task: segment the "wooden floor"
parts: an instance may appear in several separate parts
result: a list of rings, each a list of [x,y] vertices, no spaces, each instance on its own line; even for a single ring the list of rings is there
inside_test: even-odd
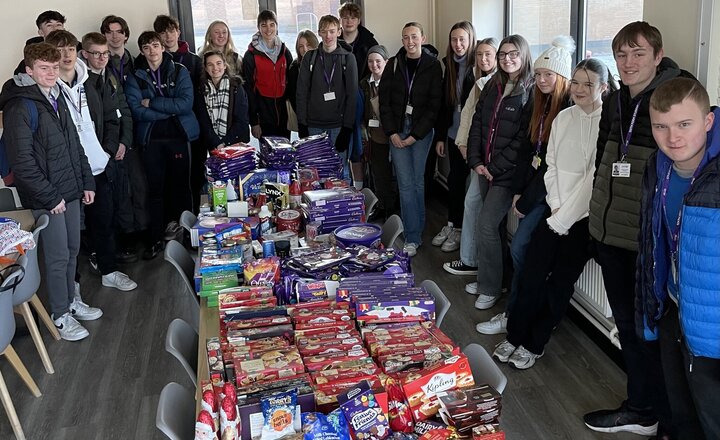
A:
[[[124,293],[101,286],[99,277],[88,273],[86,259],[82,257],[82,293],[88,303],[103,308],[104,316],[98,321],[86,323],[91,336],[80,342],[53,341],[45,329],[40,328],[56,371],[54,375],[46,375],[30,336],[17,336],[13,342],[14,347],[43,392],[43,397],[34,398],[5,359],[0,359],[0,369],[11,393],[19,417],[28,439],[161,439],[165,437],[155,428],[155,413],[160,391],[167,382],[174,381],[190,388],[191,382],[177,361],[163,349],[167,325],[176,317],[186,318],[187,300],[179,293],[183,287],[174,269],[160,257],[150,262],[141,262],[123,268],[140,286],[134,292]],[[558,327],[546,349],[545,355],[531,370],[519,371],[500,365],[510,381],[503,395],[502,424],[509,440],[540,439],[642,439],[632,434],[604,435],[589,431],[582,422],[582,414],[588,411],[618,405],[624,396],[625,374],[571,321],[565,320]],[[442,270],[441,263],[457,257],[457,253],[447,254],[429,245],[432,235],[444,224],[445,212],[438,201],[431,201],[424,243],[413,264],[418,281],[428,278],[435,280],[453,303],[442,327],[461,346],[475,341],[490,350],[504,337],[479,335],[474,329],[475,322],[487,319],[503,310],[504,298],[492,310],[481,312],[473,308],[474,297],[463,292],[463,285],[472,278],[452,276]],[[6,414],[0,413],[0,439],[14,439]]]

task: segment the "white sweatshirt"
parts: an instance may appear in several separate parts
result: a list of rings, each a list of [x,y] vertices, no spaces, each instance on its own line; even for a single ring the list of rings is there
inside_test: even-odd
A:
[[[598,132],[602,106],[589,114],[576,105],[560,112],[552,123],[546,157],[548,168],[544,176],[547,193],[546,200],[552,211],[558,210],[547,219],[548,226],[558,234],[565,235],[575,222],[588,216],[595,165]]]

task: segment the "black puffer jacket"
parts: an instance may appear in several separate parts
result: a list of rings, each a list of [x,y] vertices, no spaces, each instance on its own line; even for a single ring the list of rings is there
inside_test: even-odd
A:
[[[63,199],[68,202],[80,199],[84,190],[95,191],[95,185],[88,161],[81,145],[66,102],[60,93],[58,100],[58,114],[38,87],[24,73],[6,82],[0,95],[0,108],[4,115],[4,130],[8,159],[15,176],[15,182],[21,202],[26,209],[54,209]],[[33,136],[30,126],[30,116],[22,97],[32,101],[38,111],[38,128]]]
[[[420,60],[415,74],[411,99],[408,99],[408,83],[406,65],[406,50],[402,47],[395,56],[390,58],[387,63],[382,75],[379,88],[380,114],[381,124],[387,136],[402,132],[406,106],[410,101],[413,105],[411,130],[409,134],[417,140],[424,138],[435,126],[442,104],[442,69],[440,63],[437,59],[437,50],[429,45],[424,45]]]
[[[362,25],[358,25],[358,35],[352,43],[346,43],[352,47],[352,52],[355,58],[358,72],[358,79],[365,78],[370,72],[367,63],[367,57],[369,49],[374,46],[379,44],[374,37],[374,34]]]
[[[505,187],[512,187],[514,174],[520,150],[528,135],[528,128],[532,110],[534,83],[532,79],[528,79],[523,83],[516,86],[510,95],[503,97],[504,87],[500,82],[501,75],[496,74],[484,88],[478,101],[469,134],[468,141],[468,165],[473,169],[479,165],[485,165],[493,178],[493,184]],[[494,116],[494,108],[498,109],[496,120]],[[488,142],[493,128],[492,143]]]
[[[589,228],[591,236],[598,241],[608,245],[634,251],[638,251],[637,236],[638,238],[642,178],[648,158],[658,148],[652,134],[649,112],[649,100],[655,89],[664,82],[679,76],[694,78],[691,74],[679,68],[675,62],[665,57],[658,66],[657,75],[647,87],[634,98],[630,96],[629,87],[623,86],[604,100],[597,143],[596,170],[592,196],[590,203]],[[639,101],[639,108],[626,159],[631,165],[630,178],[611,178],[612,164],[621,159],[621,131],[625,137],[636,106]],[[621,112],[617,113],[619,101]]]

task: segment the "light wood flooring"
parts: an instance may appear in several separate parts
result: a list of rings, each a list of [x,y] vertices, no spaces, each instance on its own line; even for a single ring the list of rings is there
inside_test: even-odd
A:
[[[29,335],[17,336],[12,344],[43,392],[42,398],[34,398],[5,359],[0,359],[0,369],[10,391],[19,417],[28,439],[161,439],[165,437],[155,428],[155,414],[161,388],[173,380],[189,388],[192,384],[179,363],[163,349],[167,326],[174,317],[187,318],[188,299],[179,293],[183,287],[173,267],[159,256],[153,261],[136,263],[123,268],[140,286],[133,292],[125,293],[102,287],[99,277],[88,272],[87,259],[83,256],[81,260],[82,290],[86,303],[103,308],[104,315],[100,320],[86,324],[92,336],[80,342],[53,341],[45,329],[40,329],[55,367],[55,375],[46,374]],[[587,429],[582,422],[582,414],[595,409],[616,407],[624,397],[625,374],[573,321],[566,319],[559,325],[546,349],[546,353],[531,370],[520,371],[501,365],[508,378],[508,385],[503,395],[502,424],[509,440],[552,439],[640,439],[644,437],[627,434],[612,435],[595,433]],[[436,197],[429,202],[428,219],[424,242],[413,265],[418,281],[428,278],[435,280],[453,303],[442,327],[461,347],[475,341],[490,350],[504,337],[479,335],[474,328],[476,322],[487,319],[503,310],[504,298],[492,310],[480,311],[473,308],[474,297],[463,292],[463,286],[473,278],[453,276],[442,270],[441,264],[457,257],[457,252],[447,255],[429,244],[432,237],[445,222],[445,210]],[[14,439],[9,423],[3,411],[0,415],[0,439]]]

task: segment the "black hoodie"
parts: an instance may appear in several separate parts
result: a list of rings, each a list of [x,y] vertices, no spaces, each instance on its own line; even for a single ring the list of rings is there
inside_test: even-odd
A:
[[[369,75],[370,72],[367,63],[367,57],[369,49],[374,46],[379,44],[374,37],[374,34],[362,25],[358,25],[358,35],[352,43],[344,42],[352,48],[352,52],[355,58],[358,72],[358,78],[361,79]]]

